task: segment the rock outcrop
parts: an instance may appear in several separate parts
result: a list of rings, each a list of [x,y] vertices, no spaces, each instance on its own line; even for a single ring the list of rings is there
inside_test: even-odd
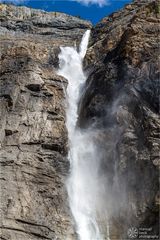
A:
[[[1,49],[0,98],[0,176],[1,183],[0,196],[0,240],[36,240],[49,239],[69,240],[76,239],[68,207],[65,181],[69,166],[67,158],[67,133],[65,125],[65,99],[64,90],[67,84],[67,80],[57,75],[59,46],[77,46],[85,30],[92,27],[89,22],[57,12],[51,13],[27,8],[0,4],[0,43]],[[137,1],[132,4],[126,5],[124,9],[105,18],[92,29],[90,44],[84,63],[88,78],[79,106],[80,117],[78,123],[81,128],[93,130],[96,142],[99,147],[101,166],[100,173],[107,181],[107,196],[105,205],[108,213],[111,240],[129,239],[128,230],[133,227],[130,233],[137,234],[134,230],[142,228],[149,229],[147,235],[158,236],[158,205],[159,197],[158,193],[159,129],[159,90],[159,71],[158,66],[159,38],[159,9],[158,2],[154,0]],[[106,223],[104,220],[101,226],[105,234],[106,228]]]
[[[67,134],[65,126],[65,103],[64,88],[66,87],[67,81],[56,74],[56,70],[58,65],[58,59],[59,47],[62,45],[72,46],[79,41],[86,29],[91,27],[90,23],[74,17],[61,13],[49,13],[24,7],[17,7],[9,5],[0,5],[0,18],[1,22],[0,33],[1,59],[0,88],[0,176],[1,183],[0,200],[1,221],[0,230],[0,239],[11,240],[22,240],[57,239],[61,240],[72,239],[74,233],[68,209],[68,205],[65,187],[65,180],[69,165],[66,158],[67,148]]]
[[[136,1],[132,4],[127,5],[124,9],[105,18],[93,29],[89,47],[85,61],[85,66],[89,76],[79,108],[80,114],[79,124],[81,128],[93,128],[93,131],[98,132],[97,142],[104,157],[100,159],[102,167],[101,171],[107,178],[109,187],[108,198],[106,204],[110,220],[110,239],[128,239],[127,232],[129,228],[133,227],[150,229],[144,238],[156,235],[158,239],[158,204],[159,200],[158,187],[159,145],[159,130],[160,125],[159,116],[159,67],[158,63],[159,47],[159,8],[158,1]]]

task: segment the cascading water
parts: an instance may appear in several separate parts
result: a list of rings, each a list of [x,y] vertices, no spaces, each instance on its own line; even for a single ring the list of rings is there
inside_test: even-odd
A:
[[[68,132],[69,142],[69,148],[70,148],[68,156],[70,161],[70,174],[69,178],[67,182],[67,189],[68,191],[70,208],[75,221],[76,227],[76,231],[78,235],[80,240],[102,240],[103,238],[100,233],[97,221],[97,210],[96,206],[99,200],[97,195],[99,195],[98,190],[101,183],[98,177],[98,168],[97,160],[95,157],[96,152],[96,148],[89,132],[84,132],[76,127],[77,120],[78,116],[77,109],[78,111],[78,103],[81,96],[81,92],[83,84],[85,83],[86,77],[83,71],[83,67],[82,65],[84,56],[85,56],[89,39],[90,31],[91,30],[87,30],[83,37],[80,45],[79,52],[75,48],[71,47],[61,47],[61,51],[59,55],[59,67],[58,74],[64,77],[68,80],[67,94],[67,98],[68,104],[66,112],[66,118],[67,116],[66,124]]]

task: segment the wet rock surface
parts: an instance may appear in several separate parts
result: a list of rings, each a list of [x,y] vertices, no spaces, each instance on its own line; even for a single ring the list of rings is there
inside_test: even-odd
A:
[[[158,63],[159,47],[158,33],[159,25],[159,7],[157,1],[135,1],[133,4],[127,5],[124,9],[105,18],[93,29],[89,47],[85,61],[85,66],[88,73],[88,78],[80,104],[79,109],[80,113],[79,126],[86,129],[89,127],[98,132],[97,144],[99,144],[103,158],[101,159],[102,173],[106,175],[110,189],[108,193],[110,196],[106,201],[106,209],[108,206],[108,214],[110,218],[110,235],[111,239],[129,239],[127,232],[130,227],[145,228],[152,229],[146,235],[158,236],[158,210],[159,198],[158,189],[159,139],[158,135],[160,123],[159,118],[159,67]],[[105,228],[106,221],[102,224]]]
[[[67,81],[63,78],[58,76],[56,72],[58,65],[58,54],[60,50],[59,46],[72,46],[79,41],[86,29],[92,26],[90,23],[68,15],[59,13],[48,13],[23,7],[18,7],[0,4],[0,18],[1,22],[0,33],[1,59],[0,88],[0,176],[1,183],[0,200],[1,221],[0,230],[0,239],[11,240],[26,240],[53,239],[65,240],[74,238],[74,233],[73,226],[68,208],[67,196],[65,186],[66,177],[68,173],[69,165],[67,158],[67,132],[65,126],[65,99],[64,90],[67,85]]]

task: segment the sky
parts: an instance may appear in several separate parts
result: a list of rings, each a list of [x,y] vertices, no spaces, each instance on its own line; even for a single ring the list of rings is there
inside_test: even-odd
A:
[[[79,16],[83,19],[90,20],[94,25],[104,17],[120,9],[126,4],[132,2],[132,0],[64,0],[66,1],[60,0],[0,0],[0,2],[13,2],[13,3],[18,5],[22,5],[38,9],[42,9],[46,11],[51,11],[62,12],[75,16]]]

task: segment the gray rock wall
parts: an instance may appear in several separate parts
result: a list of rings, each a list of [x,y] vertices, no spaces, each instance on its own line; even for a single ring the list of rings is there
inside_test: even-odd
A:
[[[159,197],[158,188],[159,144],[158,130],[160,126],[159,117],[159,68],[158,64],[159,46],[158,30],[159,28],[159,7],[157,1],[146,1],[138,2],[128,5],[124,9],[105,18],[93,29],[89,47],[85,61],[85,65],[89,75],[82,99],[79,108],[80,113],[79,126],[85,129],[92,128],[94,132],[98,132],[97,137],[97,146],[99,143],[99,150],[104,156],[98,160],[101,161],[101,174],[104,174],[107,186],[106,206],[110,220],[110,229],[111,239],[128,239],[127,232],[130,227],[141,227],[152,228],[149,234],[158,236],[158,228],[159,222],[158,215]],[[106,226],[106,221],[101,225]]]
[[[65,101],[64,90],[68,82],[56,74],[56,70],[58,66],[58,54],[61,46],[78,44],[85,30],[91,27],[91,24],[82,20],[60,13],[48,13],[23,7],[7,6],[0,4],[0,18],[1,22],[0,35],[1,57],[0,90],[0,178],[1,182],[0,197],[0,209],[1,213],[0,238],[7,240],[24,240],[55,239],[64,240],[74,238],[74,232],[69,214],[65,183],[69,165],[67,158],[67,132],[65,126]]]
[[[1,223],[0,227],[1,239],[6,240],[70,239],[76,239],[68,207],[67,196],[65,188],[65,180],[68,173],[69,164],[66,158],[67,152],[67,132],[65,126],[65,97],[63,89],[67,86],[67,81],[56,74],[58,64],[59,46],[73,46],[76,42],[78,46],[81,37],[86,29],[91,28],[91,23],[60,13],[48,13],[23,7],[8,6],[0,4],[0,17],[1,23],[0,30],[1,62],[0,85],[0,178],[1,182],[0,197]],[[136,1],[123,9],[105,18],[92,29],[90,44],[84,64],[88,75],[87,83],[79,107],[80,116],[79,121],[79,127],[93,129],[95,141],[100,150],[101,174],[106,181],[108,194],[105,202],[105,206],[109,214],[109,222],[111,239],[128,239],[127,232],[130,227],[144,227],[151,228],[151,235],[158,234],[158,206],[159,202],[158,185],[159,141],[158,137],[159,125],[159,100],[159,72],[158,59],[159,47],[158,43],[159,15],[159,8],[156,1]],[[107,223],[103,220],[102,227],[105,233]]]

